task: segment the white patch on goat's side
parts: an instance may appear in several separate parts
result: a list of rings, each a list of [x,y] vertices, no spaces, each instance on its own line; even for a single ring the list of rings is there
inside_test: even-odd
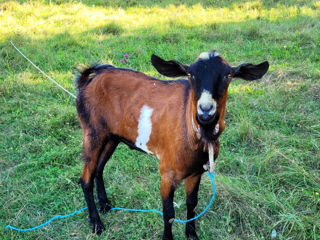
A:
[[[200,105],[204,108],[208,108],[212,105],[213,107],[208,114],[213,116],[216,111],[216,106],[217,106],[216,102],[212,97],[211,93],[209,91],[205,90],[203,90],[201,94],[200,98],[197,103],[197,110],[198,114],[203,114],[203,112],[201,108],[200,109]]]
[[[141,111],[138,124],[138,136],[136,140],[135,145],[142,150],[150,154],[152,154],[152,153],[148,148],[146,144],[147,144],[150,138],[151,133],[152,129],[151,114],[152,116],[153,109],[145,105],[144,105],[141,110]]]

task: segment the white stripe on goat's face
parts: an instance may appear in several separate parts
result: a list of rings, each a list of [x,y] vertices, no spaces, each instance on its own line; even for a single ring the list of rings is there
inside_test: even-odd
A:
[[[206,113],[209,115],[214,115],[216,111],[216,101],[212,98],[212,94],[208,91],[207,90],[203,90],[201,94],[200,98],[197,103],[197,111],[199,115]]]
[[[206,60],[210,58],[210,53],[208,52],[203,52],[199,55],[198,59],[201,59]]]
[[[142,150],[150,154],[152,154],[152,152],[148,149],[147,144],[150,138],[150,137],[152,130],[152,126],[151,117],[153,110],[153,109],[145,105],[144,105],[141,110],[138,126],[138,136],[136,140],[135,145]]]
[[[202,124],[206,124],[211,123],[216,112],[217,104],[215,100],[213,99],[212,95],[209,91],[205,90],[203,90],[199,99],[197,102],[197,111],[198,119]]]
[[[198,61],[199,59],[206,60],[210,59],[210,57],[215,57],[219,56],[219,53],[215,51],[211,51],[213,52],[202,52],[198,57]]]

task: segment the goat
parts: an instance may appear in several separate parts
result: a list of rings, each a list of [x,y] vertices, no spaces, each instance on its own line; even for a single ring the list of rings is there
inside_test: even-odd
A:
[[[82,71],[76,82],[78,91],[76,103],[78,116],[83,132],[83,152],[84,166],[80,181],[88,208],[90,221],[93,225],[93,232],[100,234],[105,228],[100,219],[93,196],[93,187],[95,179],[98,199],[102,212],[107,212],[112,208],[106,193],[103,180],[103,168],[121,141],[131,148],[155,155],[159,160],[159,169],[161,176],[161,184],[160,189],[163,206],[163,212],[164,228],[163,239],[173,239],[172,230],[172,220],[175,216],[173,204],[174,192],[181,181],[185,180],[187,219],[192,219],[195,215],[194,210],[197,204],[197,195],[201,178],[206,169],[213,172],[213,164],[207,162],[210,157],[215,160],[219,153],[219,137],[225,128],[224,119],[228,88],[232,78],[241,78],[249,81],[259,79],[267,72],[270,64],[266,61],[257,65],[249,64],[243,64],[233,68],[215,51],[201,53],[191,65],[185,65],[173,60],[166,61],[155,55],[151,56],[151,62],[160,74],[169,77],[179,77],[184,76],[188,79],[165,81],[150,77],[143,73],[128,69],[118,68],[111,65],[95,65]],[[195,228],[195,221],[187,222],[185,232],[188,238],[198,239]]]

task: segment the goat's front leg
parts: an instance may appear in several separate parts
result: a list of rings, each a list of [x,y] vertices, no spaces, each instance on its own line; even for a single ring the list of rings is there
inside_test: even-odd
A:
[[[201,177],[201,175],[197,175],[195,176],[189,176],[189,177],[185,179],[186,202],[187,208],[187,219],[195,218],[195,214],[194,210],[198,202],[198,193]],[[196,233],[195,224],[195,220],[191,221],[186,224],[186,236],[189,238],[194,239],[198,239],[198,237]]]
[[[173,220],[175,216],[173,202],[175,187],[175,180],[171,174],[162,174],[161,177],[161,187],[160,187],[163,206],[163,211],[164,227],[163,240],[171,240],[173,239],[172,230],[172,226]]]

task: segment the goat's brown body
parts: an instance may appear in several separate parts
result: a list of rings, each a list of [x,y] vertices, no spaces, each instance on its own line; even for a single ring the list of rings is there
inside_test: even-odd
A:
[[[120,142],[124,142],[131,147],[153,154],[159,159],[159,168],[161,176],[161,194],[163,206],[164,230],[163,239],[173,239],[172,230],[172,221],[175,217],[173,203],[174,191],[181,181],[185,179],[186,202],[187,208],[187,219],[192,219],[195,215],[194,210],[197,204],[197,197],[201,176],[204,171],[203,165],[209,161],[209,170],[213,171],[213,159],[218,158],[219,148],[219,137],[225,128],[224,119],[228,87],[233,76],[249,80],[256,80],[265,74],[269,66],[268,61],[258,65],[248,64],[243,64],[235,68],[231,67],[216,51],[200,54],[198,59],[188,67],[174,60],[166,61],[154,55],[151,58],[151,62],[161,74],[171,77],[188,76],[188,80],[166,81],[158,80],[141,73],[126,69],[117,68],[110,65],[96,65],[86,69],[82,72],[78,79],[77,85],[79,92],[77,99],[77,107],[78,115],[83,131],[83,157],[85,162],[81,178],[81,184],[88,207],[90,220],[96,233],[100,234],[105,228],[101,221],[94,201],[93,190],[93,184],[95,179],[99,202],[102,211],[107,212],[110,208],[110,203],[106,194],[103,179],[103,168]],[[186,236],[194,239],[198,239],[195,229],[195,220],[186,223]]]
[[[87,155],[86,150],[91,151],[91,146],[86,146],[85,143],[89,141],[91,128],[95,128],[100,144],[106,136],[111,134],[135,143],[138,136],[138,126],[140,111],[145,104],[153,110],[151,118],[152,128],[150,139],[147,144],[148,148],[159,160],[159,168],[162,175],[169,174],[177,183],[189,175],[203,172],[202,166],[207,160],[204,155],[208,155],[203,150],[203,146],[197,143],[198,140],[192,128],[191,117],[192,119],[192,93],[187,81],[173,81],[167,82],[154,79],[142,73],[129,71],[125,70],[113,69],[100,74],[94,78],[86,88],[84,95],[86,105],[90,106],[90,126],[88,126],[80,119],[84,132],[84,154]],[[83,177],[88,180],[87,173],[84,172]],[[90,161],[98,160],[98,158],[92,158]],[[90,162],[96,166],[97,163]]]
[[[159,168],[161,176],[161,195],[164,207],[165,231],[164,239],[171,239],[171,224],[169,220],[175,216],[172,208],[171,214],[165,213],[166,209],[171,209],[167,202],[172,203],[174,190],[184,178],[185,180],[185,190],[187,195],[188,219],[194,217],[194,208],[198,202],[196,198],[201,176],[204,171],[203,166],[208,160],[208,154],[205,150],[205,145],[197,136],[192,121],[196,122],[194,114],[196,108],[192,90],[187,80],[177,81],[163,81],[152,78],[142,73],[114,68],[105,71],[97,75],[81,90],[77,100],[77,105],[83,105],[82,110],[78,107],[78,115],[83,131],[83,155],[85,162],[82,177],[84,192],[92,192],[92,182],[94,177],[96,178],[99,201],[102,208],[108,210],[108,201],[104,188],[102,177],[102,172],[105,164],[112,154],[119,142],[123,142],[132,147],[137,140],[140,113],[143,106],[148,106],[152,111],[151,119],[152,129],[149,140],[146,144],[149,151],[159,159]],[[102,224],[99,228],[100,221],[94,202],[87,201],[91,220],[96,228],[104,229]],[[217,158],[219,150],[219,144],[218,137],[224,129],[224,122],[221,117],[218,122],[221,126],[215,142],[215,158]],[[187,224],[186,232],[188,236],[196,236],[194,221]],[[227,94],[226,90],[217,109],[223,117]],[[85,118],[81,112],[87,112]],[[89,198],[93,199],[92,194]]]

